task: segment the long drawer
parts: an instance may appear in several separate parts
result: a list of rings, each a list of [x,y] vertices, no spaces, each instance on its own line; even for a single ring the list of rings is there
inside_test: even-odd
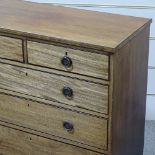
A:
[[[109,58],[107,55],[103,55],[99,54],[81,51],[68,48],[60,47],[47,44],[34,42],[32,41],[28,41],[27,43],[28,59],[29,63],[41,66],[57,69],[70,72],[72,73],[76,73],[94,77],[108,80],[109,78]]]
[[[11,37],[0,36],[0,58],[2,58],[18,61],[23,62],[23,58],[22,45],[22,40],[20,39],[11,38]]]
[[[0,94],[0,120],[2,120],[13,123],[14,124],[33,129],[39,131],[60,137],[83,144],[83,146],[87,147],[87,145],[106,150],[107,148],[107,137],[108,125],[108,121],[103,119],[70,111],[62,109],[63,108],[54,107],[50,105],[47,105],[36,102],[31,101],[4,94]]]
[[[61,104],[65,104],[67,105],[81,108],[86,109],[89,111],[93,111],[95,112],[107,114],[108,112],[108,86],[80,80],[62,76],[63,75],[59,75],[42,72],[34,70],[18,67],[5,64],[0,64],[0,88],[6,89],[26,94],[51,101],[55,101]]]
[[[101,154],[84,149],[75,146],[64,144],[66,143],[62,143],[34,135],[21,131],[3,126],[0,125],[0,154],[3,155],[74,155],[101,155]]]

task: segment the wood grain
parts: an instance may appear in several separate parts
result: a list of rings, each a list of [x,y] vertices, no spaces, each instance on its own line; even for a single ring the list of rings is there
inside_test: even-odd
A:
[[[146,102],[147,80],[148,56],[149,38],[148,40],[149,32],[149,26],[146,29],[137,36],[130,42],[114,55],[113,59],[114,61],[114,72],[113,78],[114,76],[113,95],[113,105],[112,124],[113,128],[112,129],[112,155],[143,155],[144,137],[145,114],[146,106]]]
[[[9,128],[4,126],[0,126],[0,154],[3,155],[46,155],[89,155],[102,155],[99,153],[94,152],[84,149],[80,148],[75,146],[69,145],[48,139],[39,136],[33,135],[29,133],[23,132],[22,131],[11,128]]]
[[[43,132],[60,137],[79,143],[83,143],[83,147],[87,147],[87,145],[88,145],[102,149],[106,150],[107,146],[107,120],[97,118],[73,112],[47,105],[41,104],[34,102],[2,94],[0,94],[0,119],[15,124]],[[74,126],[74,130],[71,134],[63,128],[63,122],[66,121],[70,121]]]
[[[71,49],[67,48],[60,47],[47,44],[40,43],[29,41],[27,42],[28,58],[28,62],[31,64],[33,64],[46,67],[58,69],[60,70],[67,71],[72,73],[76,73],[90,76],[94,77],[108,80],[109,68],[109,57],[105,55],[102,55],[94,53],[90,53],[78,50]],[[67,69],[62,65],[61,61],[64,56],[66,56],[67,55],[72,61],[72,67],[71,67],[68,69]]]
[[[148,50],[149,46],[149,28],[151,21],[150,19],[96,12],[67,8],[60,6],[54,6],[47,4],[40,4],[18,0],[6,0],[0,2],[0,106],[0,154],[8,155],[29,154],[37,155],[41,154],[54,155],[100,155],[97,152],[108,155],[143,155],[144,135],[145,113],[147,81]],[[66,54],[73,59],[73,66],[72,70],[65,70],[61,64],[61,58]],[[73,89],[73,99],[67,99],[62,93],[63,86],[67,86]],[[63,123],[64,119],[74,124],[74,132],[67,132],[63,127]]]
[[[50,40],[53,42],[57,42],[73,46],[78,47],[90,48],[99,50],[100,52],[107,51],[114,52],[116,47],[121,44],[126,42],[133,38],[136,32],[147,24],[151,22],[151,20],[143,18],[110,14],[111,13],[101,13],[93,11],[87,11],[76,9],[67,8],[59,6],[54,6],[46,4],[38,4],[29,2],[25,2],[21,0],[6,0],[0,2],[0,31],[5,32],[12,33],[25,36]]]
[[[23,58],[22,45],[22,40],[8,37],[2,36],[0,36],[0,58],[4,58],[13,60],[23,62]]]
[[[97,84],[90,82],[83,81],[65,77],[60,75],[51,74],[33,70],[9,65],[5,64],[0,64],[0,88],[2,88],[22,93],[41,98],[48,100],[59,102],[61,104],[59,105],[64,104],[85,109],[96,112],[103,113],[108,113],[108,86],[104,85]],[[62,93],[62,89],[66,86],[72,88],[73,92],[73,98],[71,99],[67,99]]]
[[[40,66],[33,65],[31,64],[23,63],[19,63],[15,61],[8,60],[2,59],[0,59],[0,63],[7,64],[9,64],[13,66],[19,66],[19,67],[32,69],[44,72],[51,73],[59,75],[62,75],[66,77],[70,77],[74,79],[77,79],[87,81],[96,83],[104,85],[109,85],[110,81],[105,80],[92,77],[91,77],[84,75],[76,74],[72,74],[69,72],[58,70],[44,67]]]
[[[85,148],[84,148],[82,143],[77,143],[73,141],[68,141],[67,143],[67,139],[63,139],[49,134],[42,132],[36,131],[38,130],[34,130],[27,128],[25,128],[21,126],[18,126],[18,125],[7,122],[1,120],[0,123],[0,125],[4,126],[18,130],[28,133],[32,134],[33,135],[37,135],[37,136],[46,138],[52,140],[57,141],[61,143],[66,143],[64,144],[75,146],[83,149],[87,149]],[[98,148],[97,148],[87,145],[88,150],[95,152],[97,152],[103,154],[107,154],[107,151],[106,150],[102,150]]]
[[[12,91],[5,89],[0,88],[0,93],[9,94],[7,95],[15,96],[19,98],[21,98],[29,100],[36,102],[37,102],[49,105],[55,106],[59,108],[63,108],[63,109],[79,113],[88,115],[100,118],[107,119],[109,118],[109,115],[100,113],[92,112],[94,111],[89,111],[86,109],[84,109],[76,107],[69,106],[65,104],[61,104],[57,102],[49,100],[48,100],[41,98],[37,98],[33,96],[28,95],[20,93],[21,92]]]

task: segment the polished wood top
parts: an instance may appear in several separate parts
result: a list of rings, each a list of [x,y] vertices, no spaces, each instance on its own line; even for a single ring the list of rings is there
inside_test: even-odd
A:
[[[149,19],[127,16],[117,15],[107,13],[103,13],[92,11],[87,11],[76,9],[68,8],[60,6],[54,6],[50,4],[43,4],[28,2],[20,0],[0,0],[0,32],[5,32],[10,33],[32,37],[36,37],[42,39],[46,39],[55,42],[59,42],[65,44],[77,46],[85,48],[96,49],[94,50],[114,52],[116,48],[125,44],[128,40],[134,36],[135,32],[137,32],[143,28],[152,21]]]

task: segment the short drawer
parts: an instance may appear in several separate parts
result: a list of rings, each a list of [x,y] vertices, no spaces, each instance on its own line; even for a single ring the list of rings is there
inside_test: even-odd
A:
[[[8,59],[18,61],[23,62],[23,58],[22,45],[22,40],[8,37],[2,36],[0,36],[0,58]]]
[[[31,101],[7,95],[1,93],[0,96],[0,119],[15,124],[35,130],[39,131],[60,137],[83,144],[84,147],[91,146],[102,149],[107,149],[107,128],[108,124],[107,120],[95,117],[66,110],[60,108]]]
[[[0,64],[0,88],[6,89],[33,96],[51,101],[55,101],[61,104],[65,104],[70,106],[82,108],[91,111],[99,113],[107,114],[108,112],[108,93],[109,87],[106,85],[97,84],[92,82],[85,81],[68,77],[64,77],[63,75],[59,75],[48,73],[43,72],[30,69],[23,68],[9,65],[5,64]]]
[[[85,52],[83,51],[66,48],[54,46],[52,45],[29,41],[27,42],[28,56],[28,60],[30,64],[33,64],[46,67],[51,68],[57,69],[70,72],[72,73],[76,73],[89,76],[108,80],[109,62],[109,57],[105,55],[96,54],[96,53]]]

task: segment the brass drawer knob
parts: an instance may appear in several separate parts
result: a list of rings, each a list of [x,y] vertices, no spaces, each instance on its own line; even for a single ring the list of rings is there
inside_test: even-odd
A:
[[[61,62],[64,66],[66,68],[70,68],[72,66],[72,62],[71,58],[67,57],[69,56],[64,56],[61,61]]]
[[[63,91],[64,96],[69,99],[71,99],[73,96],[73,90],[69,87],[64,87],[62,93]]]
[[[74,127],[72,123],[68,121],[64,121],[63,124],[64,129],[68,131],[68,132],[72,132],[74,129]]]

